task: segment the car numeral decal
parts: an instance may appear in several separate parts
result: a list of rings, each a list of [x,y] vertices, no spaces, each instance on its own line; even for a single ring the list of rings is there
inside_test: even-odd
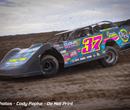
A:
[[[83,53],[81,54],[86,54],[91,52],[94,51],[99,51],[100,50],[100,46],[102,39],[102,35],[98,35],[96,36],[83,39],[83,42],[82,42],[84,46],[85,47],[83,47],[81,52]]]

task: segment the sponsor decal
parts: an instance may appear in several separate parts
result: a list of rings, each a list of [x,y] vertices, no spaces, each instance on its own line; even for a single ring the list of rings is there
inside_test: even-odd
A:
[[[86,57],[83,57],[79,59],[81,60],[81,61],[86,59]]]
[[[80,45],[80,39],[72,41],[65,41],[64,43],[64,47],[67,48],[72,48]]]
[[[28,60],[27,59],[27,57],[21,57],[19,58],[13,58],[8,60],[8,62],[13,63],[24,61]]]
[[[105,50],[101,52],[104,54],[107,52]]]
[[[92,55],[90,55],[86,57],[88,58],[86,59],[91,59],[92,57]]]
[[[65,62],[65,64],[69,64],[69,62]]]
[[[101,53],[97,52],[97,56],[100,56],[100,54]]]
[[[72,58],[71,61],[73,63],[77,62],[81,59],[77,58]]]
[[[107,34],[108,38],[104,39],[103,43],[105,43],[109,40],[114,40],[115,41],[119,40],[119,35],[118,37],[117,33],[113,32],[109,33],[111,32],[107,32]]]
[[[113,32],[109,33],[111,32],[107,32],[107,36],[110,38],[115,38],[116,36],[119,40],[119,35],[118,37],[117,33]]]
[[[79,58],[78,58],[74,60],[75,62],[79,61]]]
[[[53,47],[54,47],[59,50],[60,50],[64,48],[63,45],[64,44],[54,44]]]
[[[81,53],[84,54],[91,53],[93,51],[99,51],[100,50],[100,46],[102,39],[102,35],[98,35],[93,37],[84,38],[82,44],[83,42],[84,47],[82,48]]]
[[[75,46],[78,46],[80,45],[80,39],[78,39],[73,42],[77,45]]]
[[[70,51],[68,52],[65,50],[60,52],[62,53],[64,60],[65,64],[68,64],[74,62],[72,63],[79,61],[78,54],[76,50]]]
[[[97,55],[95,54],[93,54],[94,59]]]
[[[77,48],[77,52],[80,53],[81,51],[80,47],[78,50]]]
[[[77,51],[75,50],[71,52],[70,53],[70,57],[74,57],[78,56]]]
[[[70,55],[68,54],[70,53],[65,53],[64,55],[63,53],[64,61],[65,62],[69,62],[71,59]]]
[[[129,38],[129,37],[128,33],[126,29],[121,29],[119,33],[119,35],[123,42],[126,42],[124,43],[128,42]]]

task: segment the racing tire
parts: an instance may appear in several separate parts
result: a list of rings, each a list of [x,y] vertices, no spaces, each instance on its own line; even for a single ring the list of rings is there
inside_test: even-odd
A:
[[[117,48],[116,50],[116,48],[111,46],[107,46],[106,49],[106,56],[98,62],[100,62],[100,63],[103,67],[107,67],[115,65],[118,61],[119,57],[119,53]]]
[[[42,57],[41,62],[41,71],[44,76],[47,77],[54,75],[58,72],[59,68],[59,63],[57,59],[58,58],[53,57],[55,56],[50,55],[46,55]]]

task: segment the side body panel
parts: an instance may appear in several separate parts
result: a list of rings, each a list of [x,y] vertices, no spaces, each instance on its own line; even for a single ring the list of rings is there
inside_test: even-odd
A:
[[[88,36],[86,36],[72,40],[64,41],[57,44],[54,44],[54,47],[60,52],[64,59],[64,67],[67,67],[90,61],[99,59],[105,57],[106,53],[106,43],[110,40],[115,41],[117,45],[121,48],[125,47],[130,45],[130,31],[127,26],[123,26],[125,27],[115,27],[108,29],[101,30],[99,33],[96,33],[92,35]]]
[[[127,48],[125,47],[130,46],[130,27],[128,26],[124,26],[120,27],[116,27],[109,29],[102,30],[102,31],[104,38],[104,42],[103,40],[104,44],[107,43],[108,40],[112,40],[116,42],[117,45],[121,48]]]
[[[55,48],[60,52],[64,59],[64,67],[68,67],[71,66],[85,62],[98,59],[104,57],[105,53],[105,47],[102,41],[103,41],[103,37],[102,33],[97,33],[95,34],[90,36],[86,36],[72,40],[65,41],[54,45]]]

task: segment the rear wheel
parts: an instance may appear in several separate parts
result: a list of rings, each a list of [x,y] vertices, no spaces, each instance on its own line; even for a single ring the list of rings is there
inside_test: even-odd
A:
[[[55,57],[51,55],[47,55],[43,56],[43,58],[41,60],[41,70],[44,76],[48,76],[53,75],[57,73],[59,69],[59,63],[57,59]]]
[[[118,61],[119,56],[118,51],[119,50],[115,48],[110,46],[107,46],[106,49],[106,55],[102,60],[101,58],[100,62],[104,67],[111,66],[115,65]]]

